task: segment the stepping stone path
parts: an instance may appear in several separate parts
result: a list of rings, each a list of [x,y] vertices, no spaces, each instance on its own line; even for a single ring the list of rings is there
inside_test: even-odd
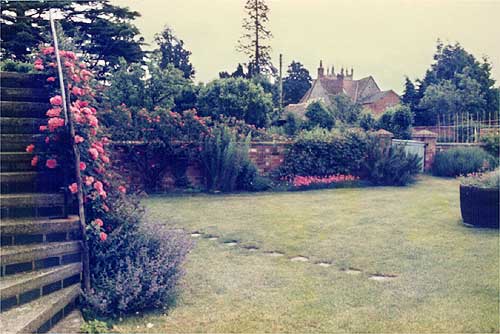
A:
[[[325,262],[324,262],[321,262],[317,263],[318,266],[323,267],[329,267],[333,264]]]
[[[384,282],[393,280],[397,278],[397,275],[387,274],[372,274],[367,278],[370,280],[380,282]],[[219,240],[221,237],[209,234],[205,234],[199,231],[195,231],[190,234],[192,238],[197,238],[202,237],[209,240],[214,241]],[[364,273],[361,269],[351,267],[346,269],[341,269],[341,271],[347,274],[352,275],[358,275]],[[282,252],[276,251],[267,251],[262,254],[271,257],[282,257],[286,255]],[[297,256],[290,258],[290,262],[301,262],[305,263],[310,261],[308,257],[302,256]],[[259,247],[251,245],[241,245],[240,247],[250,252],[257,252],[259,249]],[[233,247],[238,245],[240,243],[236,240],[228,240],[223,242],[223,244],[229,247]],[[331,262],[316,262],[315,265],[326,268],[334,266]]]
[[[272,251],[270,252],[266,252],[265,255],[273,257],[280,257],[284,256],[284,254],[280,252]]]
[[[371,275],[369,278],[370,280],[382,282],[389,281],[394,279],[398,276],[394,275],[390,275],[376,274],[375,275]]]

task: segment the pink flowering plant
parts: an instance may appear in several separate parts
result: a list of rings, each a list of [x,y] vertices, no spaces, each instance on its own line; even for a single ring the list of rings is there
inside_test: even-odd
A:
[[[164,307],[171,299],[183,271],[181,266],[191,246],[187,236],[155,226],[155,231],[149,231],[140,223],[143,219],[143,210],[135,196],[129,193],[128,185],[112,170],[112,156],[108,139],[104,134],[95,98],[98,93],[93,74],[73,51],[60,51],[64,80],[70,103],[67,117],[72,121],[76,133],[72,137],[68,129],[56,72],[57,67],[54,47],[43,47],[35,62],[35,68],[47,75],[47,84],[53,87],[46,123],[39,128],[45,139],[40,143],[30,144],[25,150],[33,154],[32,164],[38,168],[53,170],[59,168],[70,173],[68,180],[64,187],[68,193],[76,197],[81,185],[86,219],[87,242],[90,250],[90,273],[91,289],[84,294],[85,304],[98,314],[112,316],[153,307]],[[158,114],[145,116],[145,123],[158,125],[163,119],[158,110]],[[80,162],[77,167],[72,152],[73,144],[79,152]],[[76,167],[81,172],[81,180],[75,177]],[[203,123],[193,117],[194,122]]]
[[[68,115],[64,114],[63,100],[59,89],[55,51],[52,46],[43,47],[40,55],[35,59],[35,69],[42,71],[47,75],[47,84],[52,87],[54,94],[49,100],[51,108],[46,111],[47,120],[45,124],[40,126],[40,131],[45,137],[43,144],[33,144],[27,147],[26,151],[35,153],[31,165],[49,169],[63,168],[70,171],[75,170],[75,163],[72,157],[72,145],[75,144],[80,154],[80,170],[86,217],[90,234],[96,236],[102,241],[107,240],[107,234],[117,227],[113,224],[114,220],[107,217],[117,201],[126,191],[126,186],[120,182],[109,168],[111,163],[110,156],[107,146],[109,140],[102,135],[97,114],[95,98],[96,94],[92,84],[93,74],[87,68],[85,62],[80,61],[74,52],[61,50],[60,54],[67,94],[70,101]],[[72,194],[76,194],[78,190],[77,180],[71,174],[69,183],[64,186]],[[66,117],[72,120],[76,135],[71,139],[67,126]]]
[[[292,177],[284,178],[283,179],[288,185],[292,190],[297,190],[318,189],[327,188],[350,187],[360,185],[360,179],[358,176],[339,174],[334,175],[324,176],[296,176]]]

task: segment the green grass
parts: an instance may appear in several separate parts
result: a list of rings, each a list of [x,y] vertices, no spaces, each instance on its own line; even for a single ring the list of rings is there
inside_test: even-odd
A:
[[[391,187],[323,190],[303,192],[225,195],[202,195],[178,197],[153,197],[145,201],[152,222],[203,233],[190,255],[177,304],[165,315],[159,312],[129,317],[115,324],[115,330],[122,332],[311,332],[435,332],[499,332],[499,231],[467,228],[460,224],[458,181],[424,176],[416,185],[402,188]],[[393,280],[382,282],[369,280],[370,275],[375,273],[397,275]],[[310,258],[308,263],[292,262],[289,258],[300,255]],[[362,270],[357,276],[343,272],[349,267]],[[284,252],[284,257],[265,256],[266,251]],[[233,248],[223,244],[223,240],[237,240],[239,244]],[[320,267],[316,262],[332,262],[330,267]],[[221,236],[217,241],[208,240],[207,235]],[[257,246],[258,250],[251,253],[245,246]],[[153,323],[153,328],[146,328],[147,323]]]

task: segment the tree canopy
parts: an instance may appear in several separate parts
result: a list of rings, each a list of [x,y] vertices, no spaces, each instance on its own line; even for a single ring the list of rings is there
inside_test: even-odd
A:
[[[494,88],[495,81],[491,77],[491,65],[486,57],[479,61],[458,43],[445,45],[439,40],[434,57],[434,62],[426,72],[424,78],[418,82],[417,89],[410,79],[406,78],[405,89],[403,96],[403,102],[409,106],[415,115],[415,121],[417,125],[430,125],[435,124],[438,115],[452,115],[457,113],[468,112],[475,115],[485,116],[490,113],[494,115],[498,114],[498,89]]]
[[[198,101],[198,109],[201,116],[210,116],[215,119],[219,119],[221,115],[236,118],[259,127],[264,127],[268,125],[273,108],[272,95],[265,92],[262,86],[250,80],[241,78],[227,78],[212,81],[200,90]]]
[[[11,1],[1,0],[1,28],[2,51],[5,58],[23,61],[27,61],[30,53],[41,43],[50,42],[48,14],[50,8],[56,9],[58,21],[61,25],[65,33],[81,50],[101,76],[111,68],[117,65],[121,56],[128,62],[141,62],[144,55],[142,50],[143,38],[139,36],[139,31],[131,21],[140,16],[138,12],[110,4],[109,0],[97,1],[81,1],[77,2],[64,0],[60,1]]]
[[[189,59],[192,52],[184,48],[184,41],[175,36],[170,27],[165,27],[163,31],[155,36],[155,41],[159,47],[158,51],[160,54],[160,68],[166,68],[170,63],[176,68],[182,71],[185,79],[192,79],[195,74],[194,68]]]
[[[287,76],[283,78],[283,95],[284,105],[293,104],[298,103],[305,93],[310,89],[311,85],[312,79],[308,70],[299,62],[292,61],[287,70]]]
[[[247,15],[243,20],[242,26],[245,31],[238,42],[237,50],[243,53],[249,57],[248,67],[250,76],[272,72],[276,71],[271,63],[271,55],[270,57],[271,47],[267,43],[272,37],[272,33],[266,26],[269,20],[268,16],[269,8],[265,0],[247,0],[244,7]]]

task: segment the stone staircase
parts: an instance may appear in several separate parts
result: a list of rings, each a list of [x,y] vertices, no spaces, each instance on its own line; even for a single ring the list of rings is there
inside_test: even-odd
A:
[[[32,154],[25,152],[25,147],[31,143],[41,143],[44,137],[39,134],[39,126],[45,119],[45,113],[49,108],[47,91],[44,87],[45,79],[42,75],[1,72],[0,131],[0,218],[1,246],[0,259],[1,265],[0,288],[0,327],[2,333],[22,333],[47,332],[61,319],[73,311],[80,292],[82,266],[81,261],[81,245],[79,229],[79,216],[68,214],[68,206],[65,198],[64,171],[58,168],[50,172],[38,170],[31,166]]]

